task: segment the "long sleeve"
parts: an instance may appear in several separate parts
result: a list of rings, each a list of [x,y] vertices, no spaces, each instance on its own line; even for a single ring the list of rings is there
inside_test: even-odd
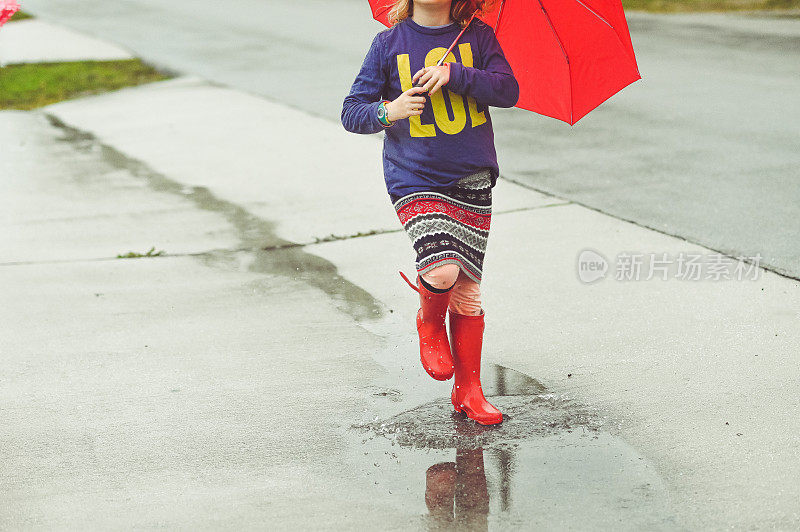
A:
[[[482,68],[468,67],[460,63],[450,63],[450,79],[446,87],[455,93],[474,97],[477,102],[488,106],[501,107],[512,107],[517,103],[519,96],[519,85],[494,33],[489,30],[490,33],[484,41],[485,52],[483,54]]]
[[[350,132],[362,134],[370,134],[380,132],[385,128],[378,119],[377,110],[386,82],[386,73],[384,72],[383,47],[378,33],[374,38],[348,96],[345,97],[341,114],[341,121],[345,129]]]

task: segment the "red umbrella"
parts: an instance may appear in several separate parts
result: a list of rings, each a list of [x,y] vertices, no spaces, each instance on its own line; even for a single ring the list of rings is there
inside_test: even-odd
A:
[[[626,20],[620,0],[500,0],[491,10],[476,15],[493,28],[520,86],[520,97],[516,106],[564,121],[572,125],[599,105],[628,85],[641,78],[637,65]],[[369,0],[375,19],[389,27],[388,14],[394,2],[390,0]]]
[[[0,26],[6,22],[11,19],[15,12],[19,10],[20,6],[16,1],[12,0],[0,0]]]

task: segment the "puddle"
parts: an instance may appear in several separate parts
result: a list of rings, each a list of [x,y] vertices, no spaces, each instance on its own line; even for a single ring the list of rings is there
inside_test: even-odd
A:
[[[482,426],[453,411],[449,401],[450,381],[441,384],[427,377],[415,358],[397,353],[416,353],[416,337],[395,332],[403,329],[395,315],[381,323],[371,322],[369,327],[387,340],[387,349],[374,357],[388,371],[380,380],[363,389],[373,397],[372,418],[349,428],[353,467],[363,480],[364,497],[382,506],[396,508],[397,515],[387,516],[387,523],[402,522],[402,528],[433,530],[548,529],[678,530],[667,487],[653,466],[631,446],[605,428],[602,416],[566,396],[550,393],[539,381],[510,368],[484,362],[481,379],[487,398],[505,414],[502,425]]]
[[[404,411],[389,418],[361,424],[353,427],[374,436],[382,436],[401,446],[422,449],[472,448],[500,443],[504,444],[566,431],[598,432],[600,421],[588,411],[581,408],[565,398],[546,393],[540,383],[524,374],[498,365],[490,365],[482,371],[482,381],[484,392],[489,396],[493,396],[492,402],[503,412],[504,422],[495,426],[483,426],[468,420],[462,415],[454,412],[448,396]],[[401,392],[395,391],[393,397],[398,397]]]

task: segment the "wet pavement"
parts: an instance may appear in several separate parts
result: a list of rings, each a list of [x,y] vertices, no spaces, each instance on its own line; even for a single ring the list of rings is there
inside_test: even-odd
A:
[[[413,320],[418,298],[396,273],[412,267],[412,251],[380,183],[368,178],[379,164],[379,139],[345,135],[336,125],[269,102],[188,77],[24,112],[0,112],[3,231],[0,279],[4,288],[4,382],[0,403],[5,429],[0,435],[6,466],[0,474],[0,528],[12,528],[179,528],[262,528],[266,523],[288,529],[645,529],[796,528],[800,522],[797,460],[798,284],[768,272],[753,282],[606,281],[586,286],[576,277],[575,260],[588,238],[608,257],[627,249],[704,251],[686,243],[502,180],[496,188],[483,306],[486,310],[483,378],[489,397],[509,416],[500,427],[480,427],[452,413],[447,402],[450,383],[433,382],[420,367]],[[147,259],[116,259],[117,254],[153,247],[166,253]],[[298,137],[317,145],[316,158],[307,157]],[[520,257],[531,270],[520,279]]]
[[[262,250],[249,239],[269,239],[270,225],[203,190],[177,184],[152,169],[40,113],[0,112],[0,138],[6,150],[1,161],[4,223],[0,278],[5,294],[0,316],[3,327],[3,385],[0,397],[4,466],[0,474],[0,529],[214,528],[216,523],[250,528],[276,519],[282,508],[290,513],[282,523],[309,518],[295,502],[313,492],[302,479],[313,478],[320,484],[318,497],[327,495],[329,484],[346,473],[336,466],[352,445],[341,441],[342,418],[349,427],[364,408],[364,392],[353,383],[352,375],[368,380],[380,370],[367,354],[380,346],[380,340],[354,324],[347,311],[361,318],[370,314],[375,302],[368,297],[335,298],[293,272],[318,266],[317,284],[342,287],[329,265],[297,248]],[[149,259],[115,259],[117,252],[144,251],[154,244],[169,253]],[[321,513],[342,507],[343,501],[316,506]]]
[[[223,261],[234,251],[254,251],[254,259],[247,268],[254,272],[266,272],[303,282],[324,292],[333,300],[340,303],[340,308],[357,319],[365,317],[374,318],[380,316],[381,310],[374,298],[357,286],[337,275],[335,265],[308,252],[296,243],[279,237],[276,233],[275,222],[258,218],[240,206],[215,196],[208,188],[200,186],[189,186],[170,179],[139,161],[100,141],[92,135],[69,126],[53,115],[47,115],[47,121],[62,134],[56,138],[58,143],[66,143],[70,154],[65,166],[74,164],[73,155],[84,155],[97,166],[89,171],[97,172],[102,167],[101,173],[120,171],[128,173],[145,184],[147,188],[158,193],[170,194],[188,202],[199,211],[216,214],[223,217],[240,240],[235,246],[213,251],[204,249],[197,255],[208,262]],[[51,164],[60,165],[58,160],[50,154]],[[272,250],[282,250],[282,253],[265,253]],[[34,116],[33,121],[41,119]]]

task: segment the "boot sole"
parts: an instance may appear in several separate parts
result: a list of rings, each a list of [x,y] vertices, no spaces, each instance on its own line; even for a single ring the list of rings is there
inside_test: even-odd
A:
[[[496,425],[502,423],[504,419],[502,415],[498,421],[483,421],[476,419],[472,417],[463,409],[454,406],[454,411],[463,415],[481,425],[486,426]]]

